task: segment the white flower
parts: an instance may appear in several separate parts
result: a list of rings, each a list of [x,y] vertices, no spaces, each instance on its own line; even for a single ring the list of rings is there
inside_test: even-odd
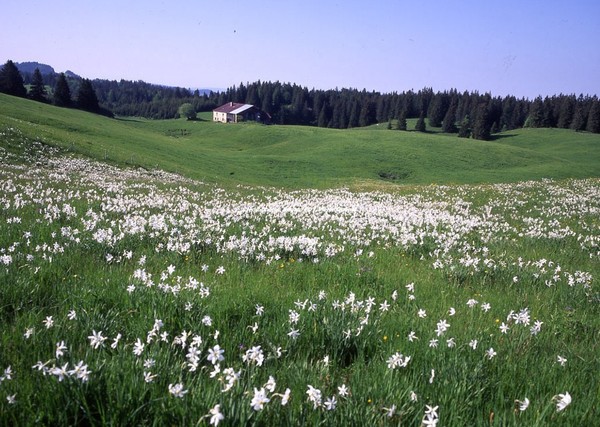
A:
[[[7,399],[8,404],[11,405],[16,403],[16,393],[12,395],[7,395],[6,399]]]
[[[153,382],[157,375],[153,375],[151,372],[147,371],[146,370],[143,374],[145,383],[149,383]]]
[[[450,307],[450,309],[448,311],[449,316],[454,316],[456,312],[455,308],[454,307]]]
[[[396,409],[396,405],[394,404],[389,408],[384,407],[382,408],[385,412],[385,415],[389,418],[393,417],[395,413]]]
[[[429,380],[429,383],[432,384],[435,377],[435,370],[433,369],[432,368],[431,373]]]
[[[74,310],[70,310],[67,316],[69,320],[75,320],[77,317],[76,311]]]
[[[259,390],[256,388],[254,388],[254,395],[250,403],[252,407],[255,411],[258,411],[263,409],[265,404],[269,402],[271,400],[267,397],[264,387]]]
[[[67,349],[66,345],[65,345],[64,341],[60,341],[60,342],[56,344],[55,356],[56,358],[57,359],[64,355],[64,353]]]
[[[522,401],[518,400],[514,401],[519,405],[519,411],[525,411],[528,407],[530,403],[530,402],[528,398],[524,398]]]
[[[281,404],[283,406],[285,406],[288,402],[290,398],[290,396],[291,390],[288,388],[287,387],[283,395],[280,396],[282,397]]]
[[[556,407],[558,412],[562,411],[563,410],[571,403],[572,399],[572,398],[568,392],[563,393],[565,394],[559,394],[553,397],[553,399],[556,403]]]
[[[478,302],[478,301],[474,299],[470,299],[467,301],[467,305],[471,308],[472,308],[479,303]]]
[[[143,342],[138,338],[135,344],[134,345],[133,352],[136,356],[140,356],[143,352],[145,347]]]
[[[447,339],[446,343],[448,348],[454,348],[456,346],[455,339],[454,337]]]
[[[276,382],[273,376],[269,376],[269,378],[267,382],[264,386],[269,392],[273,393],[275,389],[276,385]]]
[[[29,339],[34,332],[34,328],[26,328],[24,335],[25,339]]]
[[[423,309],[419,309],[417,314],[419,318],[425,318],[427,316],[426,312],[427,311]]]
[[[308,389],[306,393],[308,396],[308,400],[312,402],[314,406],[314,409],[321,405],[322,398],[322,394],[320,390],[315,388],[311,385],[308,385]]]
[[[410,399],[413,403],[414,402],[418,401],[418,397],[416,393],[413,391],[411,391],[410,394]]]
[[[47,316],[43,322],[43,323],[47,329],[51,328],[52,327],[54,323],[53,318],[52,316]]]
[[[258,304],[257,303],[255,307],[256,311],[255,314],[258,316],[262,316],[264,313],[264,306]]]
[[[116,337],[113,340],[113,341],[110,346],[112,349],[116,349],[120,340],[122,336],[119,332]]]
[[[381,302],[379,309],[383,312],[388,311],[390,306],[386,299],[382,304]]]
[[[225,273],[225,269],[224,266],[220,266],[216,269],[216,273],[220,275],[224,274]]]
[[[488,303],[484,303],[481,305],[481,309],[485,312],[487,312],[491,309],[491,305]]]
[[[170,384],[168,385],[168,389],[170,394],[176,397],[181,398],[187,393],[188,393],[188,390],[184,390],[184,388],[183,384],[179,383],[175,384]]]
[[[88,338],[90,341],[90,345],[95,349],[96,349],[103,346],[103,344],[106,339],[106,337],[102,336],[102,331],[97,332],[93,329],[92,335],[88,336]]]
[[[501,333],[506,334],[509,329],[510,329],[508,325],[503,322],[502,322],[499,328],[501,332]]]
[[[418,338],[415,333],[414,331],[411,331],[408,336],[408,340],[411,342],[412,342],[417,339],[418,339]]]
[[[478,344],[478,340],[474,339],[469,342],[469,346],[474,350],[476,349]]]
[[[330,396],[332,397],[326,399],[324,403],[324,408],[325,406],[326,410],[334,410],[336,407],[337,401],[335,397],[336,396]]]
[[[496,351],[491,347],[487,350],[486,351],[486,356],[490,359],[491,359],[497,355]]]
[[[223,414],[220,411],[220,405],[218,404],[211,409],[210,408],[209,414],[210,418],[209,423],[212,425],[217,426],[224,418]]]
[[[437,336],[440,336],[444,334],[450,326],[450,324],[444,319],[442,320],[441,320],[437,323],[436,332]]]
[[[345,397],[349,395],[349,391],[346,385],[345,384],[341,384],[343,385],[337,387],[338,391],[338,395],[342,397]]]
[[[438,346],[438,339],[431,339],[429,342],[429,347],[433,348],[437,348]]]
[[[559,355],[557,357],[557,364],[558,362],[561,366],[565,366],[567,359]]]
[[[214,365],[219,363],[219,362],[224,360],[224,355],[223,357],[224,350],[219,347],[221,346],[217,345],[216,344],[213,348],[208,350],[208,354],[207,359],[209,361]]]
[[[79,361],[77,365],[75,365],[73,369],[68,372],[70,376],[74,376],[78,379],[79,379],[83,382],[87,382],[89,378],[89,374],[91,373],[88,369],[87,364],[86,366],[82,360],[80,361]]]
[[[291,329],[288,333],[287,335],[293,339],[297,339],[299,336],[300,335],[299,330],[295,329]]]

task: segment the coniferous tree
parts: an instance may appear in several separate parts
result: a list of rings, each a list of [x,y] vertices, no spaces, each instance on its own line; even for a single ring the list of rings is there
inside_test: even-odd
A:
[[[70,89],[64,73],[60,73],[57,80],[53,95],[54,104],[58,106],[65,107],[69,107],[72,102]]]
[[[489,123],[489,114],[487,105],[484,103],[480,103],[476,111],[476,115],[473,126],[472,132],[472,136],[474,139],[485,140],[489,140],[491,135],[491,127]]]
[[[9,59],[0,70],[0,92],[19,97],[24,97],[28,94],[25,88],[23,78],[14,62]]]
[[[584,107],[582,102],[577,102],[574,113],[570,128],[576,131],[583,131],[586,127],[586,117],[584,113]]]
[[[47,102],[46,96],[47,92],[44,83],[43,78],[39,69],[40,68],[36,68],[33,73],[32,82],[29,94],[30,98],[37,101],[42,102]]]
[[[461,122],[458,134],[458,137],[465,138],[469,138],[471,134],[471,123],[469,115],[466,115]]]
[[[442,131],[448,133],[455,133],[457,130],[455,123],[456,118],[457,106],[457,102],[453,100],[445,115],[442,122]]]
[[[80,84],[80,86],[77,95],[77,104],[78,108],[88,111],[93,112],[99,112],[99,105],[96,93],[95,92],[91,80],[87,79],[83,79]]]
[[[557,128],[569,129],[573,116],[574,112],[574,108],[576,100],[574,96],[566,96],[561,99],[559,114],[558,117]]]
[[[426,126],[424,118],[424,112],[421,112],[421,113],[418,120],[417,121],[415,126],[415,130],[419,132],[425,132],[426,130]]]
[[[398,130],[406,131],[407,129],[407,122],[406,117],[407,113],[405,109],[402,109],[398,118],[397,129]]]
[[[544,105],[541,96],[540,96],[535,99],[531,105],[529,113],[524,125],[526,127],[535,128],[539,128],[543,126],[544,114]]]
[[[593,133],[600,133],[600,102],[596,97],[592,103],[588,116],[586,130]]]
[[[444,118],[445,114],[442,95],[438,93],[438,94],[434,96],[429,106],[428,113],[427,115],[429,124],[432,127],[440,127]]]

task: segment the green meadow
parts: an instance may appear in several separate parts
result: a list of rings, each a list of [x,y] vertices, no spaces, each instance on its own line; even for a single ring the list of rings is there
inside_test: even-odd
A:
[[[425,133],[388,130],[386,124],[363,129],[337,130],[296,126],[265,126],[252,124],[226,125],[211,122],[211,113],[202,113],[198,121],[174,120],[153,121],[133,118],[110,119],[75,110],[63,109],[0,94],[0,125],[17,126],[28,137],[87,156],[122,165],[133,165],[175,172],[191,178],[222,185],[244,184],[273,186],[287,188],[325,188],[345,186],[352,188],[378,188],[393,184],[448,184],[514,182],[532,179],[552,178],[556,179],[600,176],[600,135],[556,129],[522,129],[498,134],[493,141],[478,141],[435,132]]]
[[[388,131],[385,124],[364,129],[334,130],[307,127],[214,124],[205,113],[199,121],[107,118],[0,95],[0,425],[323,425],[498,426],[595,425],[600,415],[600,135],[552,129],[523,129],[499,134],[490,142],[460,139],[449,134]]]

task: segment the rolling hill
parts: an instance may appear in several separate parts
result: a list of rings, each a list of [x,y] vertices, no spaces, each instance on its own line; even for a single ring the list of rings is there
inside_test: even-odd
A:
[[[287,188],[326,187],[377,188],[398,184],[412,184],[495,183],[547,178],[557,179],[595,177],[600,176],[600,135],[556,129],[521,129],[498,134],[493,141],[480,141],[439,133],[402,132],[386,129],[384,125],[350,130],[338,130],[298,126],[263,126],[252,123],[229,125],[213,123],[207,113],[199,121],[171,120],[156,121],[132,118],[111,119],[75,110],[65,109],[0,94],[0,132],[9,127],[19,129],[26,138],[43,142],[83,155],[120,164],[162,169],[205,181],[228,185],[241,184],[275,186]]]

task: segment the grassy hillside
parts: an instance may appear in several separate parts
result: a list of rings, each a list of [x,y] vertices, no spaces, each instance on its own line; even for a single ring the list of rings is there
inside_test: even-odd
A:
[[[345,186],[370,188],[393,183],[409,184],[507,182],[532,179],[600,176],[600,135],[553,129],[528,129],[502,133],[492,142],[460,139],[452,135],[391,131],[384,125],[364,129],[336,130],[295,126],[264,126],[253,124],[225,125],[203,120],[192,122],[181,120],[150,121],[143,119],[111,119],[73,110],[58,108],[0,94],[0,128],[17,127],[26,137],[62,147],[81,154],[122,164],[132,164],[150,168],[157,167],[207,181],[233,185],[239,183],[293,188]]]

